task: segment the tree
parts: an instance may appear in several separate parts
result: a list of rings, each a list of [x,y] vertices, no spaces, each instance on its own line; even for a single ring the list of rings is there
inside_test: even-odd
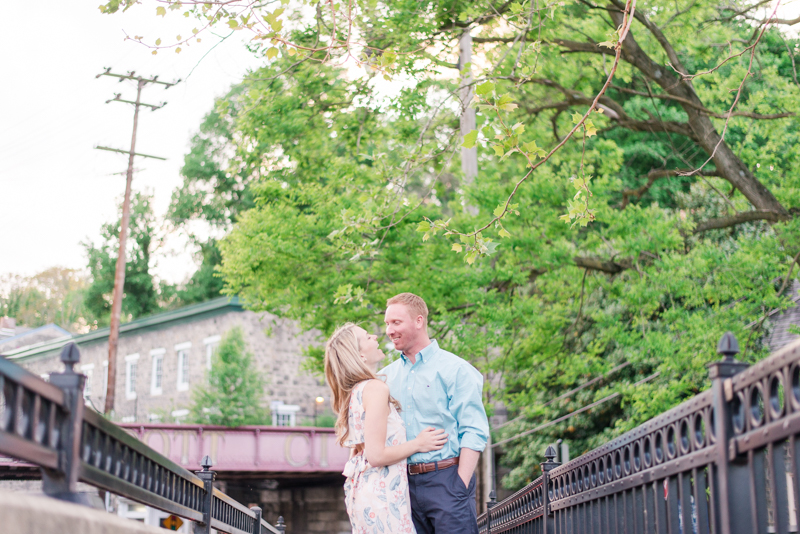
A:
[[[432,335],[488,374],[486,401],[500,400],[520,419],[495,434],[500,440],[619,392],[619,397],[543,431],[516,439],[503,446],[512,471],[505,483],[514,488],[532,479],[545,444],[564,437],[579,455],[708,387],[705,364],[717,357],[713,349],[722,333],[732,329],[744,347],[742,358],[752,363],[766,354],[758,341],[769,324],[764,313],[787,304],[779,289],[795,267],[800,239],[800,189],[797,108],[800,92],[794,65],[799,43],[774,26],[783,24],[751,2],[678,1],[631,4],[504,2],[376,2],[353,9],[369,75],[357,80],[334,61],[352,50],[347,26],[353,17],[336,17],[320,5],[313,23],[282,31],[277,42],[256,49],[267,56],[267,65],[244,80],[241,91],[222,106],[231,125],[230,147],[243,161],[266,162],[249,173],[254,208],[243,212],[221,246],[227,292],[240,294],[250,308],[292,317],[327,334],[345,319],[379,330],[385,298],[406,289],[421,294],[430,303]],[[465,138],[457,129],[459,76],[467,68],[476,80],[478,129]],[[479,146],[479,178],[472,184],[463,183],[453,159],[462,144]],[[409,79],[409,87],[389,101],[374,89],[383,74]],[[474,32],[473,65],[459,65],[453,51],[464,30]],[[606,379],[546,406],[567,391],[618,368]],[[633,22],[623,24],[623,12],[633,12]]]
[[[86,276],[77,270],[58,267],[53,267],[30,277],[7,275],[0,279],[0,315],[16,318],[18,324],[33,328],[53,323],[73,332],[83,332],[87,330],[92,321],[85,308],[84,299],[88,282]]]
[[[190,408],[190,419],[193,423],[234,427],[245,425],[259,425],[268,424],[268,412],[264,407],[264,383],[262,377],[254,368],[253,355],[248,351],[241,327],[234,327],[224,335],[212,359],[211,368],[208,374],[208,384],[197,386],[192,390],[192,404]]]
[[[183,184],[174,191],[167,218],[177,227],[184,230],[198,249],[199,267],[185,286],[177,290],[176,297],[181,304],[192,304],[220,296],[223,285],[222,279],[214,273],[221,260],[216,237],[225,235],[235,222],[239,213],[253,207],[252,197],[248,187],[251,177],[258,171],[247,165],[232,148],[234,142],[231,117],[226,106],[227,101],[235,97],[243,88],[237,87],[225,98],[220,100],[220,109],[214,109],[205,117],[198,133],[193,137],[189,154],[186,155],[182,170]]]
[[[136,191],[131,201],[130,237],[126,258],[126,272],[122,310],[123,318],[129,321],[138,317],[156,312],[171,299],[173,291],[170,285],[158,282],[152,273],[153,264],[152,253],[158,239],[156,232],[156,219],[151,207],[152,197]],[[113,223],[104,224],[101,230],[101,242],[97,244],[88,241],[83,243],[88,259],[88,267],[92,281],[86,291],[86,305],[100,326],[107,325],[110,319],[111,297],[113,290],[119,235],[120,219]]]

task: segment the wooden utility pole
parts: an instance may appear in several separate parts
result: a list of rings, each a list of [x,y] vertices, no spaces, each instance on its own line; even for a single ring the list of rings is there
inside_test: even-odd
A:
[[[161,84],[168,88],[180,81],[169,83],[156,80],[158,76],[148,79],[139,76],[135,77],[133,71],[125,75],[111,73],[110,68],[95,77],[108,76],[119,78],[119,81],[128,80],[133,80],[137,82],[137,95],[135,101],[122,100],[119,93],[115,98],[106,102],[120,102],[134,105],[134,116],[132,137],[129,151],[105,147],[94,147],[98,149],[129,154],[119,242],[118,259],[117,257],[110,321],[107,388],[104,409],[104,413],[108,414],[112,412],[115,402],[116,368],[116,360],[125,274],[126,260],[126,247],[130,214],[130,200],[135,156],[146,157],[164,160],[165,158],[136,153],[135,148],[137,133],[139,110],[141,106],[149,107],[152,111],[163,107],[165,103],[158,105],[141,103],[141,94],[144,87],[147,83]]]
[[[471,131],[476,129],[476,110],[470,106],[474,95],[473,80],[471,72],[471,58],[472,38],[469,28],[462,34],[459,43],[459,64],[461,79],[459,93],[462,109],[460,120],[460,129],[462,138]],[[461,147],[461,160],[464,177],[464,185],[469,185],[473,183],[478,174],[477,151],[477,144],[471,148]],[[465,204],[465,211],[476,216],[479,210],[476,206]]]

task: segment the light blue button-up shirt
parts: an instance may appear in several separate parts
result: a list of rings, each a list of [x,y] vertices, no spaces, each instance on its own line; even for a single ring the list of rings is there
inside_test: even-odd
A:
[[[435,340],[416,355],[414,364],[404,355],[381,371],[385,375],[391,394],[402,406],[401,415],[405,423],[408,441],[414,438],[428,426],[444,430],[449,436],[448,442],[441,450],[414,454],[407,460],[411,464],[438,461],[459,456],[461,448],[467,448],[480,452],[484,450],[489,436],[489,426],[482,400],[483,378],[479,371],[462,358],[439,348]]]

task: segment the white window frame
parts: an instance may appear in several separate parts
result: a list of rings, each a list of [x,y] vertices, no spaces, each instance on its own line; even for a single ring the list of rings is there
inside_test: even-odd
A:
[[[177,391],[187,391],[189,388],[189,361],[188,363],[191,346],[191,342],[185,342],[174,345],[174,349],[177,354]],[[181,380],[185,377],[185,381]]]
[[[163,394],[164,372],[163,359],[167,349],[161,348],[150,350],[151,362],[151,385],[150,392],[151,396],[157,396]],[[158,378],[160,378],[160,383],[156,383]],[[158,371],[160,366],[160,377]]]
[[[298,405],[288,405],[283,403],[283,401],[274,401],[271,403],[272,421],[272,426],[291,427],[296,427],[296,413],[302,408]]]
[[[94,364],[85,364],[80,367],[82,374],[86,375],[85,385],[83,392],[83,399],[90,399],[92,396],[92,384],[93,370],[95,366]]]
[[[139,357],[138,353],[125,356],[126,367],[125,386],[126,400],[133,400],[137,398],[136,389],[136,374]],[[131,371],[133,369],[133,374]]]
[[[188,409],[179,409],[171,412],[171,416],[175,423],[181,423],[185,418],[189,416],[190,412]]]
[[[221,339],[221,335],[215,335],[203,339],[206,355],[206,366],[209,371],[211,369],[212,357],[218,346]]]

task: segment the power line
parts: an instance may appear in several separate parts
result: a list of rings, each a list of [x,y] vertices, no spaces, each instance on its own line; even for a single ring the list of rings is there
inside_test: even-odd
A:
[[[571,390],[564,393],[542,405],[541,408],[544,408],[552,404],[557,401],[569,396],[596,383],[606,377],[630,365],[628,361],[613,368],[604,374],[597,377]],[[497,426],[494,430],[498,430],[508,425],[525,417],[525,413],[518,416]]]
[[[497,442],[491,445],[493,448],[517,439],[534,433],[564,421],[588,410],[620,396],[619,391],[606,397],[561,417],[538,426],[534,428]],[[657,372],[633,384],[633,387],[643,384],[652,380],[659,376],[661,372]]]

